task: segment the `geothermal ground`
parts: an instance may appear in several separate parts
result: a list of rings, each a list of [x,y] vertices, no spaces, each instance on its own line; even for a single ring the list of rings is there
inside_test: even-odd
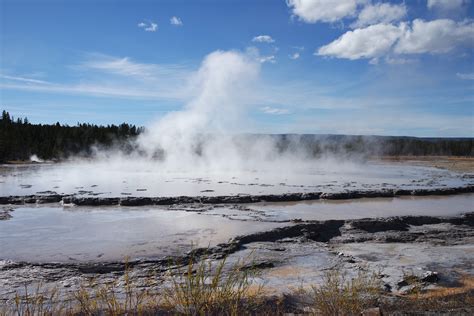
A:
[[[378,272],[388,294],[407,295],[416,287],[424,292],[447,287],[473,291],[465,282],[474,279],[474,177],[472,161],[438,160],[367,162],[362,164],[342,163],[339,168],[327,168],[324,164],[310,169],[276,173],[251,171],[234,174],[220,172],[189,176],[184,172],[162,172],[153,169],[140,173],[133,168],[118,165],[111,168],[96,165],[93,171],[89,162],[75,163],[24,165],[6,165],[1,167],[0,193],[0,297],[6,300],[26,288],[34,289],[40,283],[47,288],[58,287],[65,293],[75,291],[85,282],[93,279],[96,284],[107,284],[111,279],[123,277],[126,259],[133,277],[144,287],[155,286],[170,267],[170,262],[200,255],[205,252],[210,259],[217,261],[228,255],[228,263],[247,257],[261,272],[255,281],[265,285],[268,295],[288,295],[298,288],[320,283],[324,272],[336,267],[353,276],[360,270]],[[405,280],[408,276],[419,281],[416,285]],[[150,284],[150,275],[156,276],[156,283]]]

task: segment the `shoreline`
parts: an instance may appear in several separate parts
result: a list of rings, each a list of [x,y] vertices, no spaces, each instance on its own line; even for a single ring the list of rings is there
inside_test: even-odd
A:
[[[142,259],[102,262],[56,263],[41,263],[3,261],[0,265],[1,299],[4,303],[26,284],[31,288],[41,283],[47,288],[60,288],[64,296],[77,290],[88,280],[94,280],[95,287],[108,284],[112,279],[122,283],[124,276],[129,274],[140,288],[160,289],[163,283],[148,284],[150,274],[159,280],[164,280],[168,272],[187,266],[190,261],[205,260],[218,264],[224,259],[231,264],[245,258],[253,258],[247,267],[259,271],[258,280],[265,281],[266,299],[270,301],[282,296],[291,300],[293,311],[301,310],[297,288],[303,284],[307,286],[320,283],[324,270],[335,269],[352,276],[360,271],[380,271],[378,278],[385,290],[385,296],[394,299],[408,299],[414,293],[422,293],[426,296],[447,289],[455,289],[460,293],[474,292],[474,287],[464,284],[462,280],[473,275],[474,267],[469,261],[470,253],[474,252],[474,211],[458,216],[401,216],[382,218],[369,218],[344,220],[308,221],[293,223],[282,227],[232,238],[229,242],[206,248],[195,248],[179,256],[168,256],[156,260]],[[399,256],[405,256],[411,260],[404,259],[401,266]],[[433,266],[433,256],[438,258]],[[397,256],[391,257],[394,250]]]
[[[89,197],[80,195],[60,194],[51,191],[45,194],[0,196],[0,205],[17,205],[34,204],[57,203],[81,206],[148,206],[157,205],[196,204],[242,204],[264,202],[290,202],[320,200],[347,200],[365,198],[386,198],[402,196],[443,196],[467,193],[474,193],[474,185],[470,185],[455,187],[422,188],[418,189],[392,189],[370,190],[349,190],[338,192],[324,192],[320,191],[316,192],[253,195],[233,195],[211,196],[182,196],[160,197],[139,197],[135,196],[117,197]]]

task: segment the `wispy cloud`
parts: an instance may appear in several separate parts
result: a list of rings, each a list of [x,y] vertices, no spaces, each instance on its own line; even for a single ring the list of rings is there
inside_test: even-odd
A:
[[[271,36],[267,35],[258,35],[260,36],[255,36],[252,40],[252,42],[267,43],[274,43],[275,41]]]
[[[29,78],[17,76],[12,76],[0,74],[0,78],[1,78],[9,80],[24,82],[32,84],[52,84],[49,82],[32,78]]]
[[[144,29],[144,31],[151,32],[155,32],[158,28],[158,24],[154,22],[150,21],[148,22],[142,22],[138,23],[137,27]]]
[[[427,0],[427,5],[428,9],[435,9],[444,11],[457,10],[461,9],[463,7],[468,5],[469,4],[469,0]]]
[[[133,77],[139,79],[144,79],[151,80],[168,76],[171,78],[178,76],[184,77],[188,75],[189,71],[186,66],[178,64],[151,64],[139,63],[128,57],[123,57],[123,58],[101,54],[94,53],[94,54],[86,54],[86,60],[73,67],[80,70],[92,70],[124,76]]]
[[[440,114],[433,114],[421,113],[411,110],[406,110],[400,111],[396,109],[368,112],[364,110],[347,111],[345,114],[337,112],[329,113],[325,115],[306,115],[297,117],[287,129],[294,132],[301,133],[313,132],[327,134],[325,133],[375,135],[395,135],[404,136],[408,135],[425,136],[474,136],[474,131],[472,128],[472,118],[464,116]]]
[[[176,64],[151,64],[139,63],[127,57],[117,57],[100,54],[87,54],[85,60],[68,68],[73,70],[72,77],[82,77],[78,82],[65,83],[37,80],[33,78],[27,78],[14,75],[0,75],[0,88],[6,89],[65,94],[76,94],[100,97],[112,97],[142,99],[153,99],[157,100],[164,99],[183,100],[188,97],[189,91],[186,87],[193,71],[192,67]]]
[[[170,24],[176,26],[182,26],[183,24],[183,23],[181,19],[182,18],[176,17],[178,16],[174,16],[170,18]]]
[[[267,114],[276,115],[281,115],[288,114],[291,112],[287,109],[270,107],[271,106],[266,106],[261,108],[261,111]]]
[[[457,73],[456,76],[461,79],[466,80],[474,80],[474,73]]]

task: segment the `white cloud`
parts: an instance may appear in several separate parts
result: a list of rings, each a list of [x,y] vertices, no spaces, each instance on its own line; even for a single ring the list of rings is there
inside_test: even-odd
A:
[[[158,25],[155,23],[151,22],[149,26],[150,27],[145,28],[145,31],[155,32],[157,29]]]
[[[291,9],[293,15],[298,17],[301,20],[307,23],[326,22],[333,22],[355,14],[359,0],[287,0],[287,4]]]
[[[151,22],[141,22],[137,24],[138,27],[143,29],[148,32],[155,32],[158,28],[158,24],[150,21]]]
[[[173,25],[178,26],[182,26],[183,24],[182,20],[178,17],[174,16],[170,18],[170,24]]]
[[[276,41],[270,36],[268,35],[260,35],[255,37],[252,40],[252,42],[257,42],[264,43],[262,42],[268,43],[272,43]]]
[[[261,111],[267,114],[276,115],[281,115],[288,114],[290,113],[288,109],[276,108],[268,106],[266,106],[261,108]]]
[[[416,62],[416,60],[412,59],[402,58],[398,57],[386,56],[385,61],[388,64],[395,65],[399,65],[408,64]]]
[[[474,73],[457,73],[456,76],[461,79],[466,80],[474,80]]]
[[[300,58],[300,53],[298,52],[296,52],[290,55],[289,56],[290,59],[295,60]]]
[[[347,32],[334,41],[317,49],[316,55],[350,59],[352,60],[364,58],[377,60],[376,58],[386,55],[393,54],[420,54],[425,53],[438,54],[447,53],[463,46],[473,46],[474,42],[474,23],[469,21],[461,22],[457,22],[447,19],[440,19],[427,22],[416,18],[411,24],[407,23],[401,23],[397,26],[390,24],[377,24]]]
[[[428,9],[436,9],[444,11],[448,11],[457,10],[468,4],[469,0],[427,0],[427,5]]]
[[[5,80],[18,81],[23,82],[31,84],[52,84],[49,82],[32,78],[29,78],[17,76],[12,76],[0,74],[0,78],[7,79]]]
[[[353,60],[363,58],[368,58],[370,59],[384,55],[389,51],[400,36],[403,31],[403,27],[399,27],[389,24],[378,24],[347,32],[333,42],[319,48],[316,55],[350,59]]]
[[[184,66],[177,64],[151,64],[139,63],[134,61],[128,57],[121,58],[117,57],[100,54],[88,54],[87,59],[75,67],[81,70],[92,70],[112,74],[130,77],[137,79],[147,80],[151,80],[168,76],[175,77],[179,75],[183,77],[187,76],[189,72]]]
[[[365,6],[359,14],[357,20],[350,27],[357,28],[364,27],[370,25],[382,23],[388,23],[399,20],[406,16],[407,12],[406,6],[404,4],[394,5],[387,3],[377,3],[377,4]]]
[[[258,59],[260,63],[267,63],[265,62],[272,63],[276,63],[276,59],[274,55],[271,55],[267,56],[260,56]]]
[[[253,46],[251,46],[246,48],[246,55],[248,56],[255,61],[259,62],[260,63],[267,63],[265,62],[272,63],[276,63],[276,59],[275,55],[262,55],[257,47]]]
[[[87,54],[84,61],[68,68],[74,71],[73,77],[80,76],[80,80],[68,83],[49,81],[44,81],[20,76],[6,75],[0,75],[0,88],[4,89],[30,91],[103,97],[112,97],[151,100],[183,100],[187,98],[190,92],[187,88],[189,79],[194,70],[184,65],[176,64],[152,64],[138,63],[127,57],[122,58],[100,54]]]
[[[396,53],[412,54],[429,53],[437,54],[450,52],[459,46],[468,45],[472,46],[474,43],[474,22],[457,22],[447,19],[440,19],[426,22],[417,18],[412,24],[412,28],[406,30],[394,49]]]

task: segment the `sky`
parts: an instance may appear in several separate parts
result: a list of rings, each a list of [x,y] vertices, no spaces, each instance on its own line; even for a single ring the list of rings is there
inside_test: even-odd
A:
[[[474,137],[474,4],[472,0],[410,0],[400,1],[358,0],[218,0],[169,1],[121,0],[0,0],[0,108],[9,111],[14,117],[26,117],[33,123],[60,123],[73,125],[79,122],[105,124],[126,122],[144,126],[169,113],[182,110],[193,97],[193,79],[207,56],[217,51],[234,51],[259,64],[258,79],[252,82],[245,105],[246,124],[236,128],[235,132],[394,135],[434,137]]]

